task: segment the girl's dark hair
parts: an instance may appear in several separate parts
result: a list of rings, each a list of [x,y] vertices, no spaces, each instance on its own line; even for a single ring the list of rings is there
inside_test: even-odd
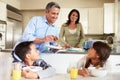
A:
[[[94,42],[93,47],[96,51],[96,52],[99,56],[99,60],[100,60],[98,64],[98,66],[99,64],[102,68],[105,62],[106,62],[110,55],[111,51],[111,47],[105,43],[104,42],[96,41],[98,42]],[[86,63],[85,67],[87,68],[87,66],[88,68],[91,62],[90,58]]]
[[[71,22],[70,17],[74,11],[75,12],[78,14],[78,18],[75,23],[75,24],[79,23],[80,15],[79,11],[76,9],[72,9],[68,15],[68,19],[66,23],[68,26]]]
[[[15,51],[15,54],[23,61],[25,61],[25,57],[27,53],[31,50],[30,45],[33,44],[33,41],[24,41],[26,42],[22,42],[17,45],[14,51]]]

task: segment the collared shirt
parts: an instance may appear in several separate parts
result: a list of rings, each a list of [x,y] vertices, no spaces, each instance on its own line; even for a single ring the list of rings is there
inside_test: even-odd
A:
[[[16,44],[16,45],[21,42],[26,41],[33,41],[37,38],[44,38],[48,35],[60,36],[59,35],[57,26],[53,25],[55,24],[50,25],[47,20],[45,16],[37,16],[35,17],[34,17],[31,19],[26,27],[24,32],[22,36],[18,41]],[[48,48],[45,46],[50,43],[49,42],[46,42],[42,43],[38,43],[37,42],[36,47],[41,53],[45,53],[48,52]]]
[[[51,67],[51,65],[47,64],[43,59],[39,59],[35,61],[34,62],[32,66],[37,66],[42,68],[42,70],[44,70],[48,68],[49,67]],[[23,68],[28,66],[23,62],[22,61],[22,66]]]

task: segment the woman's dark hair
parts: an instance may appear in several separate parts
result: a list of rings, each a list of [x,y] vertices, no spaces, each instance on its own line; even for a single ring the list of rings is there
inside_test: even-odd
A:
[[[76,9],[72,9],[68,15],[68,19],[66,23],[68,26],[71,22],[70,17],[74,11],[75,12],[78,14],[78,18],[75,23],[75,24],[79,23],[80,15],[79,11]]]
[[[14,51],[15,51],[15,54],[23,61],[25,61],[25,57],[27,53],[31,50],[30,45],[33,44],[33,41],[24,41],[26,42],[22,42],[17,45]]]
[[[96,51],[96,52],[99,56],[99,60],[100,60],[98,64],[98,66],[99,64],[102,68],[105,62],[106,62],[110,55],[111,51],[111,47],[105,43],[104,42],[96,41],[95,43],[94,41],[93,47]],[[91,60],[87,60],[89,61],[86,63],[86,68],[89,67]]]

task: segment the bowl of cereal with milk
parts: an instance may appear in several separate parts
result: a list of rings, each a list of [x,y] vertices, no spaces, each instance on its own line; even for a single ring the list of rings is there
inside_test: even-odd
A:
[[[88,68],[90,71],[90,75],[94,77],[103,77],[107,75],[107,70],[102,67],[98,68],[94,67],[90,67]]]

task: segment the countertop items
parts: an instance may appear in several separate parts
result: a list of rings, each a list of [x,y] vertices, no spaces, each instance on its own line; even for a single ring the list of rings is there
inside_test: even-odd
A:
[[[62,49],[57,51],[57,53],[78,53],[85,52],[85,50],[81,48],[76,48],[70,47],[72,48]]]
[[[62,49],[62,47],[60,46],[49,45],[45,45],[49,48],[56,49],[60,50],[58,49]]]

